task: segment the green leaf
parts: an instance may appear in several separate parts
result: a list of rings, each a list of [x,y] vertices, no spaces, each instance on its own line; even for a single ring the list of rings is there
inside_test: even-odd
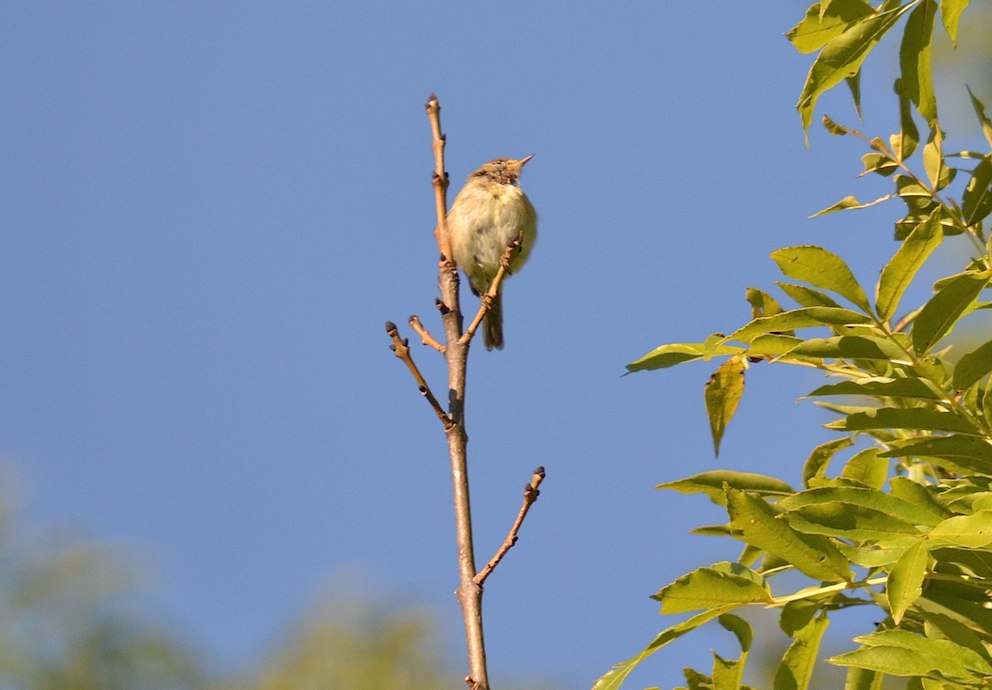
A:
[[[837,452],[851,446],[854,442],[853,438],[846,436],[824,443],[814,448],[804,464],[802,474],[804,486],[809,487],[811,478],[823,476],[830,461]]]
[[[800,53],[811,53],[820,49],[829,41],[843,33],[853,22],[873,14],[875,9],[861,0],[833,0],[833,2],[812,4],[803,19],[785,35]]]
[[[933,188],[938,189],[946,167],[942,149],[943,133],[938,126],[934,125],[931,129],[929,139],[923,150],[923,161],[926,174]],[[930,195],[930,190],[924,190],[926,195]],[[900,193],[905,197],[909,195]]]
[[[776,285],[788,296],[799,304],[804,307],[826,307],[841,308],[839,304],[823,292],[804,286],[776,281]]]
[[[992,120],[986,115],[983,103],[976,97],[969,87],[968,92],[977,117],[981,125],[985,137],[990,146],[992,146]],[[942,9],[946,4],[946,0],[942,4]],[[965,0],[966,5],[968,0]]]
[[[836,255],[820,247],[809,245],[783,248],[772,252],[771,257],[787,277],[806,282],[816,287],[832,291],[847,299],[868,314],[870,310],[865,293],[844,261]]]
[[[891,477],[889,484],[891,494],[895,497],[924,508],[937,517],[950,517],[950,512],[937,501],[929,487],[904,476]]]
[[[900,131],[890,139],[890,145],[900,161],[904,161],[913,155],[919,144],[919,132],[913,119],[911,101],[904,88],[902,79],[896,79],[894,89],[898,97],[900,116]]]
[[[868,488],[842,487],[823,487],[806,490],[783,499],[777,503],[777,507],[787,512],[810,506],[837,503],[868,508],[896,518],[910,524],[934,527],[944,519],[944,515],[926,506],[917,505],[898,498],[888,493]]]
[[[789,525],[798,531],[808,536],[817,535],[832,537],[857,543],[870,542],[886,547],[902,544],[907,537],[920,537],[921,530],[909,522],[877,510],[835,502],[806,507],[789,512],[787,517]]]
[[[916,105],[918,111],[931,126],[935,124],[937,116],[937,108],[933,85],[931,62],[932,58],[931,43],[934,21],[937,11],[937,4],[932,0],[923,0],[910,14],[905,26],[900,51],[900,61],[903,83],[906,93]]]
[[[986,384],[982,399],[982,405],[983,415],[987,424],[992,426],[992,378]]]
[[[961,597],[941,586],[939,582],[933,581],[926,589],[923,596],[917,603],[916,607],[925,613],[935,613],[948,616],[984,638],[989,640],[989,632],[992,628],[992,613],[986,608],[987,598],[981,598],[976,601],[974,596],[969,599]]]
[[[750,651],[753,640],[753,632],[749,623],[738,616],[728,613],[720,616],[718,620],[719,624],[727,630],[731,632],[736,636],[742,651],[746,653]]]
[[[930,539],[964,547],[974,549],[986,547],[992,543],[992,510],[981,510],[971,515],[950,517],[946,519],[935,527],[929,534]]]
[[[733,488],[757,493],[764,496],[783,496],[793,494],[794,490],[785,482],[776,478],[759,474],[727,470],[713,470],[694,475],[680,480],[659,484],[654,488],[673,490],[683,494],[705,493],[715,504],[726,505],[725,485]]]
[[[992,675],[992,668],[986,660],[971,650],[946,640],[930,639],[899,629],[882,631],[854,639],[863,645],[861,649],[832,657],[829,662],[844,666],[856,666],[903,677],[910,676],[927,676],[937,678],[941,676],[954,681],[976,681],[985,676]]]
[[[889,574],[886,587],[886,592],[891,614],[895,623],[899,624],[906,611],[921,595],[923,581],[926,573],[929,556],[925,541],[921,539],[898,559]]]
[[[984,439],[973,436],[952,435],[948,436],[893,441],[888,445],[892,448],[882,454],[886,457],[921,457],[941,459],[950,461],[949,471],[960,473],[965,472],[992,473],[992,446]]]
[[[953,44],[956,45],[958,38],[958,28],[960,17],[969,4],[970,0],[941,0],[940,7],[943,25]]]
[[[818,658],[821,640],[830,622],[825,614],[821,613],[793,636],[793,640],[786,652],[774,678],[774,690],[806,690],[809,686],[815,664]]]
[[[640,358],[630,363],[626,367],[629,372],[667,368],[690,361],[708,358],[715,355],[731,355],[743,352],[745,348],[729,345],[723,345],[717,348],[717,352],[712,352],[705,343],[677,343],[663,345],[651,351]]]
[[[884,547],[874,543],[857,548],[848,546],[842,542],[837,546],[852,564],[867,568],[875,568],[884,567],[893,563],[900,558],[909,547],[918,542],[920,535],[917,533],[900,536],[891,535],[886,538]]]
[[[899,164],[890,156],[886,154],[877,152],[870,152],[862,155],[861,160],[863,165],[864,173],[875,173],[882,176],[888,176],[899,169]]]
[[[744,373],[746,366],[742,359],[735,356],[724,362],[710,378],[704,388],[704,397],[714,445],[715,455],[719,454],[720,444],[727,426],[735,413],[743,393],[744,387]]]
[[[703,686],[707,690],[740,690],[744,675],[746,654],[739,660],[726,660],[714,652],[714,664],[710,684]]]
[[[963,194],[962,201],[962,211],[965,222],[969,225],[974,225],[978,223],[992,212],[992,157],[986,156],[976,166]]]
[[[848,670],[845,681],[844,690],[883,690],[884,675],[876,672],[851,666]]]
[[[858,119],[863,121],[863,115],[861,103],[861,92],[860,81],[861,73],[860,70],[852,75],[844,78],[850,92]]]
[[[943,397],[942,393],[927,381],[916,378],[869,377],[863,379],[851,380],[822,386],[809,393],[809,397],[840,395],[860,395],[878,397],[895,397],[917,399],[939,399]]]
[[[771,334],[760,335],[756,337],[751,341],[747,351],[748,358],[754,358],[758,357],[767,358],[777,357],[790,352],[798,345],[805,341],[795,336],[778,333],[769,333]]]
[[[772,316],[755,319],[726,338],[748,344],[758,336],[770,333],[781,333],[804,328],[819,327],[836,327],[868,324],[873,322],[870,317],[848,309],[833,307],[805,307],[787,311]]]
[[[814,535],[805,535],[796,531],[785,522],[776,518],[777,511],[758,496],[729,488],[727,492],[728,506],[732,527],[740,533],[739,539],[787,561],[800,571],[815,579],[832,581],[851,580],[851,575],[847,560],[828,539]]]
[[[850,129],[834,121],[826,115],[821,117],[821,122],[827,131],[831,134],[837,136],[844,136],[853,132]]]
[[[698,569],[680,577],[670,584],[664,587],[651,597],[661,602],[661,613],[668,614],[683,613],[696,610],[732,606],[736,607],[754,603],[771,603],[771,594],[767,583],[761,575],[746,567],[736,563],[722,562],[711,566]]]
[[[912,325],[912,338],[914,347],[919,356],[928,353],[933,346],[949,333],[961,317],[972,310],[975,301],[992,277],[992,271],[962,273],[945,282],[936,293],[923,307],[917,315]]]
[[[967,389],[987,375],[992,369],[992,341],[989,341],[970,352],[962,356],[955,366],[953,374],[953,382],[956,389],[961,390]]]
[[[863,203],[858,200],[855,196],[851,195],[845,197],[831,206],[815,213],[808,217],[812,218],[822,216],[836,211],[867,208],[892,198],[892,195],[887,194],[872,201]]]
[[[928,257],[942,243],[943,235],[940,223],[939,211],[931,214],[926,221],[918,225],[903,242],[899,249],[882,271],[876,290],[876,310],[881,320],[886,321],[894,315],[904,292]]]
[[[881,489],[888,476],[889,459],[880,456],[881,448],[871,447],[856,453],[848,462],[841,473],[841,477],[859,482],[875,489]]]
[[[953,413],[918,407],[916,408],[881,408],[853,413],[842,419],[826,424],[826,428],[849,431],[860,431],[884,429],[903,429],[956,432],[977,435],[982,433],[965,419]]]
[[[840,35],[833,38],[825,45],[811,67],[797,105],[802,121],[804,131],[808,131],[817,100],[822,94],[848,77],[855,75],[868,54],[900,17],[914,5],[909,4],[862,19],[852,25]]]
[[[747,288],[745,294],[747,300],[752,308],[752,318],[757,318],[775,315],[784,311],[779,303],[770,295],[756,288]]]
[[[806,340],[790,350],[788,354],[823,359],[871,359],[889,361],[898,361],[907,359],[905,353],[891,339],[882,337],[856,336],[836,336],[830,338]]]
[[[929,637],[937,639],[946,639],[963,646],[982,655],[986,655],[986,650],[979,636],[962,623],[951,616],[927,610],[920,606],[916,606],[916,612],[924,619],[924,632]],[[926,605],[926,600],[921,600],[921,604]]]
[[[738,606],[734,604],[715,608],[702,612],[659,633],[649,645],[634,657],[614,665],[613,669],[597,680],[591,690],[618,690],[626,678],[640,663],[666,645],[706,623]]]

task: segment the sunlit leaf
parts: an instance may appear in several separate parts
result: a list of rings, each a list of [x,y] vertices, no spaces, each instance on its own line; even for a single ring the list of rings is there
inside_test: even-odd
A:
[[[934,21],[937,11],[937,4],[932,0],[922,0],[918,6],[912,11],[905,25],[900,51],[900,62],[902,74],[903,86],[907,94],[916,105],[919,112],[929,124],[934,125],[937,115],[937,107],[933,87],[931,60],[931,43]]]
[[[811,489],[792,495],[778,502],[777,506],[786,512],[806,507],[831,503],[837,503],[868,508],[891,516],[915,525],[935,526],[944,519],[944,515],[927,507],[914,504],[882,491],[864,488],[846,487],[825,487]]]
[[[823,475],[833,456],[841,450],[851,446],[854,442],[853,438],[845,436],[824,443],[813,449],[804,464],[802,474],[804,486],[808,487],[811,478]]]
[[[749,493],[728,489],[728,510],[733,528],[740,531],[740,539],[781,558],[812,578],[832,581],[849,580],[851,576],[846,560],[828,539],[814,535],[801,534],[793,529],[785,522],[776,518],[777,511],[762,499]]]
[[[990,146],[992,146],[992,120],[986,115],[984,105],[974,94],[969,87],[968,91],[972,104],[982,128],[983,133]],[[946,5],[946,0],[941,4],[943,9]],[[964,0],[964,4],[967,4],[967,0]]]
[[[941,522],[930,532],[929,537],[933,540],[938,540],[963,547],[975,549],[986,547],[992,543],[992,510],[981,510],[970,515],[950,517]]]
[[[941,399],[944,395],[926,380],[915,378],[868,377],[861,379],[844,381],[836,384],[828,384],[820,387],[809,393],[809,397],[836,395],[861,395],[883,397],[901,397],[915,399]]]
[[[863,431],[881,429],[904,429],[954,432],[978,435],[980,431],[964,418],[952,412],[942,412],[934,409],[921,407],[907,408],[893,408],[889,407],[855,412],[842,419],[826,424],[827,428],[849,431]]]
[[[889,458],[881,457],[881,449],[877,447],[871,447],[856,453],[846,464],[840,476],[846,479],[853,480],[875,489],[881,489],[888,477]]]
[[[882,454],[889,457],[922,457],[948,460],[960,471],[992,473],[992,445],[984,439],[974,435],[952,435],[917,439],[909,439],[890,442],[891,449]]]
[[[775,690],[806,690],[809,686],[815,665],[818,659],[821,640],[829,624],[829,619],[822,613],[793,635],[793,639],[782,660],[775,674],[774,683]]]
[[[795,492],[786,482],[776,478],[754,473],[726,470],[713,470],[704,472],[682,479],[657,485],[655,488],[673,490],[684,494],[705,493],[715,504],[726,505],[725,485],[740,490],[744,490],[768,496],[787,495]]]
[[[591,690],[618,690],[626,678],[640,663],[666,645],[706,623],[737,607],[736,603],[702,612],[659,633],[647,647],[634,657],[614,665],[612,670],[597,680]]]
[[[823,292],[801,285],[776,281],[776,285],[787,295],[803,307],[830,307],[841,308],[838,303]]]
[[[888,630],[854,638],[863,645],[861,649],[833,657],[829,662],[844,666],[852,665],[879,671],[897,676],[927,675],[937,673],[949,679],[963,681],[975,681],[992,674],[992,665],[977,653],[947,640],[931,639],[904,630]]]
[[[704,398],[716,455],[719,454],[720,444],[728,424],[734,415],[744,391],[744,373],[746,366],[743,360],[738,357],[732,357],[722,364],[706,383],[704,391]]]
[[[943,283],[935,295],[928,301],[917,315],[912,325],[912,340],[916,352],[921,355],[929,352],[932,347],[951,331],[956,322],[965,314],[971,310],[976,299],[992,277],[992,271],[962,273]]]
[[[943,177],[946,166],[944,159],[942,146],[943,140],[943,133],[939,127],[935,123],[931,128],[929,138],[923,150],[923,157],[924,169],[931,186],[938,189],[940,181]],[[901,196],[909,196],[901,193]]]
[[[806,282],[815,287],[829,290],[844,297],[867,313],[870,309],[865,293],[844,261],[836,255],[820,247],[807,245],[783,248],[772,252],[771,257],[787,277]]]
[[[695,570],[680,577],[651,597],[661,602],[661,613],[672,614],[732,605],[739,606],[754,603],[771,603],[771,594],[767,583],[762,576],[741,564],[725,562]]]
[[[743,352],[746,348],[730,345],[720,345],[715,351],[704,343],[676,343],[663,345],[651,351],[626,366],[628,372],[666,368],[694,360],[703,359],[716,355],[731,355]]]
[[[892,198],[892,195],[887,194],[872,201],[861,203],[855,196],[851,195],[845,197],[833,205],[811,215],[810,218],[822,216],[836,211],[867,208],[878,204]]]
[[[874,8],[861,0],[834,0],[828,3],[817,3],[810,6],[803,20],[789,31],[785,35],[800,53],[809,53],[817,51],[829,41],[842,33],[854,22],[874,13]]]
[[[911,101],[904,88],[902,79],[896,79],[894,89],[898,97],[900,116],[900,131],[893,136],[894,142],[890,139],[890,143],[899,160],[903,161],[912,156],[919,144],[919,132],[913,119]]]
[[[896,562],[889,573],[886,590],[890,611],[896,625],[900,622],[906,610],[918,599],[922,592],[922,586],[927,567],[929,556],[925,541],[921,539],[918,543],[909,548]]]
[[[892,317],[898,308],[902,296],[920,268],[930,255],[942,242],[943,236],[939,219],[939,212],[935,212],[928,217],[926,221],[917,226],[904,241],[897,252],[882,271],[876,290],[876,309],[880,318],[886,321]]]
[[[941,0],[940,7],[941,14],[944,27],[953,44],[956,45],[958,38],[958,28],[960,17],[969,4],[971,0]]]
[[[735,340],[745,343],[749,343],[758,336],[770,333],[782,333],[803,328],[845,326],[872,323],[871,317],[848,309],[833,307],[805,307],[766,317],[755,319],[729,336],[727,340]]]
[[[978,163],[973,171],[962,197],[962,211],[966,224],[974,225],[992,213],[992,157],[987,156]]]
[[[898,7],[861,20],[851,26],[841,34],[831,39],[823,48],[811,67],[797,105],[800,112],[804,131],[808,131],[814,109],[819,96],[845,79],[856,74],[867,55],[904,13],[914,6],[910,4],[903,7]]]
[[[891,361],[898,361],[907,359],[905,353],[890,339],[882,337],[856,336],[837,336],[829,338],[818,338],[805,341],[790,350],[789,354],[820,358],[851,359],[873,359]]]
[[[989,341],[970,352],[962,356],[955,366],[953,376],[954,385],[956,389],[963,390],[978,382],[992,370],[992,341]]]

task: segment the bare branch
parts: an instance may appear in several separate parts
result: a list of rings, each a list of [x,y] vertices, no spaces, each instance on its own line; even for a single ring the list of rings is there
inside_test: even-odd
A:
[[[411,327],[421,338],[424,345],[433,347],[441,353],[445,353],[445,346],[436,340],[422,324],[418,316],[414,315],[409,317],[408,322]]]
[[[545,470],[543,466],[534,469],[530,483],[525,486],[522,505],[514,522],[506,538],[501,546],[483,569],[475,576],[474,581],[481,586],[506,554],[515,544],[518,538],[518,533],[530,508],[539,496],[539,487],[545,476]]]
[[[417,383],[419,391],[428,401],[446,430],[453,426],[453,422],[441,406],[431,391],[426,381],[413,361],[407,342],[399,336],[397,327],[392,321],[386,321],[386,332],[393,341],[391,347],[397,357],[404,361]]]

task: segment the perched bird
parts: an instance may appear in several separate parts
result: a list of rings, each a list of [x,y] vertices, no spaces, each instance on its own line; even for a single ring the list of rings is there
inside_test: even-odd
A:
[[[510,273],[518,271],[528,258],[537,236],[537,214],[532,204],[517,183],[522,168],[533,156],[518,160],[501,158],[488,162],[472,173],[455,199],[447,218],[447,226],[454,260],[467,276],[474,295],[484,294],[489,288],[500,267],[500,261],[508,245],[519,234],[523,235],[521,245],[510,261]],[[502,321],[502,295],[499,291],[485,317],[484,342],[487,349],[502,349],[504,344]]]

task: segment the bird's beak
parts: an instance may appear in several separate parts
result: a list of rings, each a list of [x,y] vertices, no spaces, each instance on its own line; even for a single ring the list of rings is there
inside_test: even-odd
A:
[[[532,154],[530,155],[529,155],[524,158],[517,161],[517,168],[520,169],[532,158],[533,158],[533,154]]]

